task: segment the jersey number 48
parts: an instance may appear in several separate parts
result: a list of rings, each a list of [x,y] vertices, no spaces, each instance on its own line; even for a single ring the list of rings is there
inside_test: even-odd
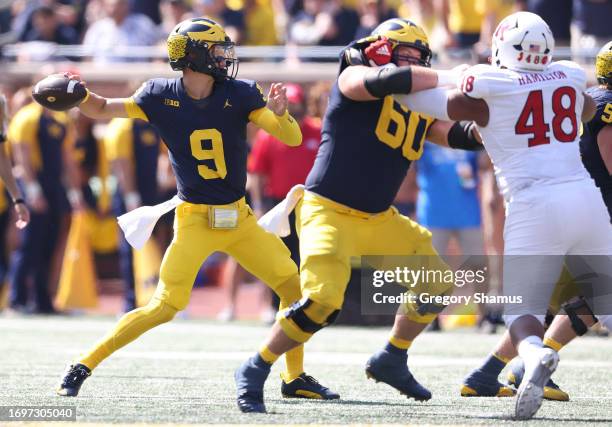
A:
[[[552,106],[553,112],[552,127],[554,138],[560,142],[565,143],[575,141],[578,131],[578,126],[575,109],[576,105],[576,91],[573,87],[564,86],[555,90],[552,95]],[[550,143],[549,133],[550,129],[550,124],[545,122],[544,115],[544,107],[542,90],[535,90],[530,92],[522,111],[515,125],[515,133],[518,135],[526,134],[531,136],[528,140],[528,146],[531,147]],[[568,118],[571,127],[568,133],[563,129],[562,124]],[[564,99],[569,99],[569,104],[566,108],[563,104]]]

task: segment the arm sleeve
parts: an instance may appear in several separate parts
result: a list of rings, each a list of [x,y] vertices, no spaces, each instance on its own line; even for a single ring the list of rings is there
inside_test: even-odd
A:
[[[439,87],[413,93],[406,95],[394,95],[395,99],[402,104],[408,106],[410,110],[425,114],[437,119],[449,121],[451,120],[448,115],[448,88]]]
[[[249,120],[288,146],[299,146],[302,141],[302,136],[300,128],[295,119],[286,111],[283,116],[278,116],[273,112],[267,108],[264,107],[254,111],[249,114]]]
[[[106,132],[104,141],[107,160],[112,161],[119,159],[131,159],[133,152],[133,143],[132,122],[128,119],[113,119],[109,124]]]

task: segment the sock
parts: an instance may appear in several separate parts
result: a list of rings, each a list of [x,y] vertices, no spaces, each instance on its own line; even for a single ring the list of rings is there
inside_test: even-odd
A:
[[[274,353],[271,351],[269,349],[265,344],[260,350],[258,353],[258,357],[263,360],[263,361],[269,365],[271,365],[276,362],[276,361],[279,357],[279,355]]]
[[[563,348],[564,344],[562,344],[552,338],[546,337],[545,337],[543,341],[543,345],[552,349],[558,352]]]
[[[122,316],[114,328],[88,352],[77,362],[86,366],[91,370],[95,369],[101,362],[117,350],[131,342],[147,331],[154,327],[171,320],[177,312],[175,308],[157,299],[152,299],[150,303],[145,306],[132,311]]]
[[[493,377],[497,378],[508,362],[503,360],[497,355],[492,352],[487,358],[483,364],[480,368],[480,370],[488,375],[495,376]]]
[[[399,338],[393,336],[389,337],[389,341],[385,347],[385,350],[393,354],[402,355],[406,355],[408,348],[412,345],[412,341]]]
[[[282,311],[301,298],[300,280],[298,275],[296,274],[276,288],[275,291],[280,299],[279,311]],[[286,371],[281,374],[281,376],[286,383],[292,381],[301,375],[304,371],[303,361],[304,359],[304,349],[303,344],[285,353]]]
[[[303,361],[304,357],[304,347],[305,346],[301,345],[285,353],[286,371],[281,374],[283,379],[286,383],[292,381],[297,378],[304,373]]]
[[[528,358],[529,359],[541,349],[543,348],[543,343],[541,338],[537,336],[533,335],[525,338],[520,342],[517,349],[519,354],[526,363]]]

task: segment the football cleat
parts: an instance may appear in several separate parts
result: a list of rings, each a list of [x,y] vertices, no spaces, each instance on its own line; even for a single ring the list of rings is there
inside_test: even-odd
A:
[[[558,354],[554,350],[547,348],[543,348],[539,356],[532,367],[527,362],[523,379],[517,391],[517,397],[515,405],[515,419],[520,420],[527,420],[532,418],[541,406],[544,392],[544,387],[557,367],[559,360]]]
[[[393,354],[385,350],[381,350],[376,353],[367,361],[365,371],[368,378],[373,379],[377,382],[383,382],[398,390],[402,394],[419,401],[427,401],[432,397],[431,392],[418,383],[409,370],[407,364],[407,355],[401,355]]]
[[[266,413],[266,408],[264,402],[264,384],[270,372],[271,365],[263,366],[266,362],[257,363],[254,356],[245,361],[236,371],[234,375],[237,389],[237,404],[241,412],[246,413]]]
[[[460,392],[462,397],[511,397],[515,395],[515,391],[511,388],[499,382],[496,377],[485,373],[481,369],[476,369],[469,374],[464,380]]]
[[[340,398],[339,394],[322,385],[313,377],[304,373],[303,373],[292,381],[286,382],[283,377],[281,388],[282,396],[286,398],[303,398],[310,399],[331,400]]]
[[[56,391],[57,394],[61,396],[77,396],[83,383],[91,374],[91,370],[84,365],[79,363],[68,366],[59,387]]]
[[[521,358],[515,358],[510,365],[510,369],[507,376],[508,383],[516,388],[520,387],[524,373],[524,365]],[[552,379],[549,379],[544,388],[544,399],[555,401],[570,401],[569,394],[561,389]]]

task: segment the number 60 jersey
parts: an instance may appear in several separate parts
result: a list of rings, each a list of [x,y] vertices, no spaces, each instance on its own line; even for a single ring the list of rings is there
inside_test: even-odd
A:
[[[462,78],[460,90],[469,97],[485,99],[489,109],[489,121],[486,127],[479,126],[485,147],[493,162],[497,179],[501,190],[507,201],[517,192],[532,185],[572,181],[590,178],[581,161],[578,142],[584,101],[583,93],[586,88],[586,74],[576,63],[569,61],[552,62],[543,72],[521,72],[496,68],[489,65],[476,65],[465,71]]]
[[[138,118],[148,121],[156,127],[169,150],[171,163],[177,180],[178,194],[181,199],[192,203],[220,205],[232,203],[245,196],[247,147],[246,138],[246,129],[250,113],[265,106],[266,102],[260,88],[255,82],[244,80],[230,80],[214,84],[213,92],[206,99],[198,100],[190,98],[186,92],[181,79],[169,79],[159,78],[146,81],[125,105],[130,118]]]

